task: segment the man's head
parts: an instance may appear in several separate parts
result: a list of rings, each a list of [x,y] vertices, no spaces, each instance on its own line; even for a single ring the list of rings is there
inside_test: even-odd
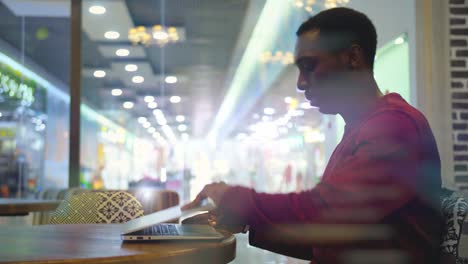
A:
[[[301,25],[296,33],[298,37],[296,45],[295,60],[300,72],[297,85],[299,90],[305,91],[305,95],[312,105],[319,107],[322,113],[332,114],[339,113],[347,108],[345,104],[350,102],[349,98],[355,98],[364,93],[373,92],[364,90],[368,87],[360,87],[359,83],[363,76],[368,77],[372,75],[377,43],[377,37],[376,30],[372,23],[364,14],[348,8],[334,8],[322,12],[312,17]]]

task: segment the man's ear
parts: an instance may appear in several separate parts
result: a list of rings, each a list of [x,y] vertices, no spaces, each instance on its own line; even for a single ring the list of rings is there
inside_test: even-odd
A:
[[[349,67],[353,69],[359,69],[365,66],[365,61],[362,47],[356,44],[353,44],[349,50]]]

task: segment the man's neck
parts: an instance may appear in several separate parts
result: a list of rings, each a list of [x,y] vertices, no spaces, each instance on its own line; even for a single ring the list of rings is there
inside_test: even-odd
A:
[[[383,95],[378,86],[374,78],[370,77],[368,79],[362,82],[361,87],[357,88],[361,91],[366,91],[352,98],[353,102],[349,102],[347,105],[347,109],[344,109],[339,113],[343,118],[347,124],[351,123],[363,117],[376,103]]]

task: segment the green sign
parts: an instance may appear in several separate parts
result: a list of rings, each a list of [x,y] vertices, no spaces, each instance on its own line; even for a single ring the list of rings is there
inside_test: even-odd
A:
[[[12,70],[5,66],[0,63],[0,94],[6,95],[15,100],[20,100],[30,106],[34,101],[34,95],[36,87],[35,82],[25,78],[18,72]]]

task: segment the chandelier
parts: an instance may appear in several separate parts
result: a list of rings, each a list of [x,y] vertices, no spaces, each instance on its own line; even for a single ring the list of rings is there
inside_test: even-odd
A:
[[[320,9],[324,8],[327,9],[334,8],[340,6],[342,6],[348,4],[350,0],[293,0],[294,5],[298,8],[302,8],[309,13],[313,13],[316,9],[313,8],[318,7],[316,8],[320,7],[320,3],[322,4],[322,8],[318,8]]]
[[[261,63],[280,63],[284,65],[294,64],[294,57],[293,53],[289,51],[287,52],[280,51],[276,51],[274,54],[270,51],[266,51],[261,54],[259,59]]]
[[[156,25],[152,27],[138,26],[130,29],[128,33],[128,38],[134,45],[141,44],[148,46],[154,44],[155,44],[161,47],[169,43],[174,43],[179,42],[183,40],[185,36],[185,32],[183,28],[172,27],[168,27],[160,25]]]

